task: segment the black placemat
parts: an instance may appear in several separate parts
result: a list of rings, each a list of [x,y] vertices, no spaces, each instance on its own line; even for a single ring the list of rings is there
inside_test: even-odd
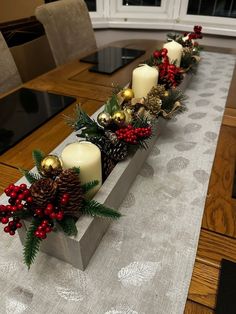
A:
[[[215,313],[218,314],[236,314],[236,263],[230,261],[225,259],[222,259],[221,264],[221,268],[218,289],[216,305],[216,309]]]
[[[72,97],[55,94],[46,92],[23,88],[21,88],[0,99],[0,155],[32,132],[48,120],[57,114],[69,105],[76,101],[76,99]]]
[[[79,60],[83,62],[94,63],[95,65],[90,68],[89,71],[94,72],[106,74],[111,74],[121,68],[128,64],[145,53],[145,50],[134,49],[118,47],[107,47],[100,50],[81,59]]]

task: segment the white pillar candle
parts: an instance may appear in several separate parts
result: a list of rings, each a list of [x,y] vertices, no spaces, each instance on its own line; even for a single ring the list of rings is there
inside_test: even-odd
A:
[[[181,58],[183,49],[182,45],[173,40],[173,41],[166,43],[163,46],[164,49],[165,47],[168,51],[167,54],[171,63],[174,63],[175,61],[176,66],[180,67]]]
[[[134,93],[134,97],[137,98],[141,98],[146,96],[153,86],[156,86],[158,81],[158,75],[159,73],[157,68],[155,67],[151,67],[146,64],[140,66],[135,69],[134,70],[132,74],[132,89]]]
[[[61,154],[61,158],[62,164],[63,169],[67,169],[75,167],[80,167],[80,172],[79,176],[80,178],[81,184],[87,183],[94,180],[98,180],[99,184],[89,191],[86,195],[88,198],[92,198],[100,188],[102,183],[102,176],[101,157],[101,153],[98,147],[92,143],[85,141],[80,141],[82,142],[77,142],[67,145],[64,149]]]

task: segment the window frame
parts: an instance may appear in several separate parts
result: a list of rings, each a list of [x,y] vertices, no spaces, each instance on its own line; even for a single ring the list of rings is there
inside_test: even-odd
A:
[[[173,7],[171,7],[171,3],[173,3],[173,0],[162,0],[161,2],[161,6],[152,7],[150,6],[127,6],[122,4],[123,0],[118,0],[114,1],[110,0],[110,18],[117,19],[124,19],[135,20],[139,19],[143,21],[147,19],[157,20],[157,14],[159,19],[165,19],[167,18],[171,20],[173,12]]]
[[[203,15],[197,15],[187,14],[188,4],[188,0],[182,0],[180,4],[179,18],[178,20],[179,26],[184,25],[188,26],[189,25],[198,24],[203,25],[205,32],[210,33],[208,34],[227,35],[236,36],[236,18],[224,17],[211,16]]]
[[[123,0],[96,0],[97,10],[96,12],[90,12],[92,23],[94,28],[107,28],[144,29],[151,29],[185,31],[192,31],[193,25],[202,25],[205,34],[236,36],[236,18],[194,15],[187,14],[188,0],[162,0],[161,5],[157,7],[141,6],[126,6],[122,4]]]

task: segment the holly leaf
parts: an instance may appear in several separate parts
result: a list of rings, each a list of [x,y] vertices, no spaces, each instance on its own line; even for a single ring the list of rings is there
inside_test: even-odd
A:
[[[112,116],[116,111],[120,110],[120,108],[117,98],[118,97],[114,94],[113,94],[110,99],[106,102],[104,107],[104,111],[108,113]]]

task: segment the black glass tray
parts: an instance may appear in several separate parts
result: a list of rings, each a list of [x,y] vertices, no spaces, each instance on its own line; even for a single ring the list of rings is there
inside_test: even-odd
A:
[[[33,131],[65,108],[69,105],[76,101],[76,99],[72,97],[59,95],[40,91],[22,88],[0,99],[0,155],[28,135]]]
[[[111,74],[121,68],[128,64],[145,53],[145,51],[143,50],[131,49],[127,48],[113,47],[107,47],[95,53],[89,55],[79,60],[83,62],[94,63],[95,65],[90,68],[89,71],[94,72],[96,72],[106,74]]]

